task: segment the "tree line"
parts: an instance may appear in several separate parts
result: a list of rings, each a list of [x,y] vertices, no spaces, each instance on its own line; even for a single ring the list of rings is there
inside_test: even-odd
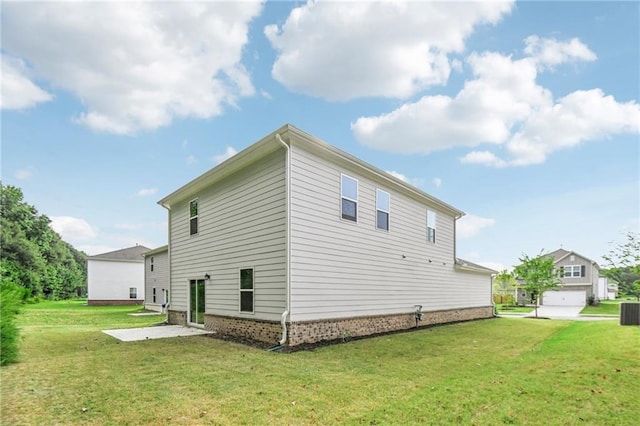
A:
[[[50,226],[51,221],[45,214],[39,214],[35,207],[25,202],[23,194],[19,188],[9,185],[3,185],[0,181],[0,274],[3,285],[13,284],[20,287],[23,300],[34,299],[48,299],[53,300],[66,299],[79,295],[80,289],[86,288],[86,255],[64,241]]]

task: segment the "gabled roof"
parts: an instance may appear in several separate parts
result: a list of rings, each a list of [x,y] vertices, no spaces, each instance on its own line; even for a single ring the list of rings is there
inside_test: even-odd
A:
[[[455,265],[458,269],[487,274],[498,274],[498,271],[474,263],[460,258],[456,258]]]
[[[143,257],[153,256],[154,255],[168,251],[168,245],[164,245],[148,251],[142,254]]]
[[[121,261],[125,261],[132,262],[130,261],[144,262],[142,254],[151,250],[145,246],[137,245],[132,247],[131,247],[114,251],[87,257],[88,260],[104,260]]]
[[[574,251],[568,251],[561,248],[552,252],[551,252],[546,255],[553,258],[555,264],[565,259],[571,255],[574,255],[584,259],[594,265],[599,269],[600,269],[599,265],[594,261]]]
[[[286,124],[242,151],[188,183],[162,199],[157,203],[166,208],[177,202],[196,196],[198,192],[211,185],[240,170],[261,158],[283,147],[282,143],[277,139],[278,134],[287,144],[298,143],[333,162],[342,162],[359,169],[365,174],[376,180],[382,181],[411,197],[434,205],[458,218],[464,215],[463,212],[390,174],[311,135],[298,129],[290,124]]]

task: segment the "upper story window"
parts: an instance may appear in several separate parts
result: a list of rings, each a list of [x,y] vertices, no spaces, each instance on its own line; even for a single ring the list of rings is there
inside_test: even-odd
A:
[[[376,188],[376,228],[389,231],[389,223],[390,201],[390,194],[386,192]]]
[[[154,272],[154,258],[153,255],[150,259],[150,271]]]
[[[198,233],[198,199],[195,199],[190,202],[189,210],[190,224],[190,235],[193,235]]]
[[[565,278],[569,278],[584,277],[585,275],[585,269],[584,265],[567,265],[563,267],[563,275]]]
[[[358,181],[346,175],[342,174],[341,177],[341,218],[357,222],[358,185]]]
[[[436,220],[437,216],[435,212],[430,210],[427,210],[427,241],[431,243],[435,243],[436,241]]]

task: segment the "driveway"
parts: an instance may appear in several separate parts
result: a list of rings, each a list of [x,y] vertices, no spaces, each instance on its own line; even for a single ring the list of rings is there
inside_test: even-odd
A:
[[[579,317],[580,312],[583,308],[583,306],[538,306],[538,316],[556,319],[574,319]],[[533,311],[531,315],[536,315]]]
[[[164,326],[158,326],[138,328],[106,330],[103,330],[104,333],[125,342],[152,339],[175,337],[182,337],[209,334],[213,333],[202,329],[190,327],[186,327],[177,325],[166,325]]]

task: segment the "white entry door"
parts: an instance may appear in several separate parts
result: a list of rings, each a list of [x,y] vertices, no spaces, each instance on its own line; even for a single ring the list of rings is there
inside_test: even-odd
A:
[[[584,306],[586,303],[586,291],[548,291],[543,294],[543,306]]]

